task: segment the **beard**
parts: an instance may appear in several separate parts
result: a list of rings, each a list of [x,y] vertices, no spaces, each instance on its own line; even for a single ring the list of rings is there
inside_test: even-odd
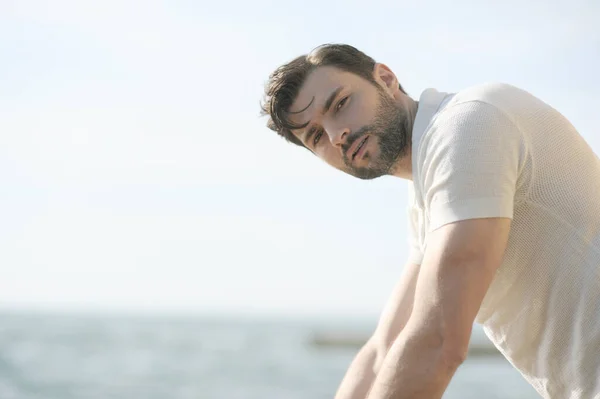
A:
[[[343,159],[348,173],[361,179],[368,180],[393,173],[393,167],[401,157],[405,156],[411,147],[412,132],[409,125],[407,112],[379,89],[379,103],[377,107],[376,115],[373,122],[350,134],[342,147],[344,155]],[[375,156],[366,152],[363,158],[369,161],[369,166],[357,167],[352,165],[351,161],[346,155],[353,143],[365,134],[369,134],[373,137],[377,137],[379,149],[379,155]]]

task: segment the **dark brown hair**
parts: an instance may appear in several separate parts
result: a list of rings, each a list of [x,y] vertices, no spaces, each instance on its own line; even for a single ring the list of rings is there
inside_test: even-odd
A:
[[[270,76],[265,86],[264,98],[261,104],[261,114],[270,116],[266,126],[281,135],[288,141],[304,147],[303,143],[290,130],[305,128],[306,124],[300,125],[292,123],[288,118],[289,110],[307,76],[316,68],[322,66],[332,66],[344,71],[353,73],[360,76],[373,84],[377,85],[373,76],[374,67],[376,63],[374,59],[350,45],[342,44],[325,44],[316,48],[309,53],[298,57],[276,69]]]

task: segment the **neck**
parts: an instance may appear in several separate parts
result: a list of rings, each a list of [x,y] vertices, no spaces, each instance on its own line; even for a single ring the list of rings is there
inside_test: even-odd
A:
[[[411,132],[409,146],[403,156],[399,158],[395,165],[391,174],[393,176],[408,180],[413,180],[412,171],[412,133],[418,109],[418,102],[409,97],[406,97],[406,102],[405,106],[407,110],[407,126],[409,131]]]

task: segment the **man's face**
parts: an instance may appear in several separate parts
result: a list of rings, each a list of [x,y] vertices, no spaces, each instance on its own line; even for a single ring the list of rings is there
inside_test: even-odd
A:
[[[396,162],[405,155],[410,147],[411,132],[406,111],[397,100],[399,90],[392,73],[384,67],[376,68],[374,76],[378,84],[374,84],[359,76],[333,67],[320,67],[310,73],[289,110],[292,114],[291,121],[299,124],[310,123],[305,128],[292,131],[312,152],[329,164],[349,174],[362,179],[371,179],[391,173]]]

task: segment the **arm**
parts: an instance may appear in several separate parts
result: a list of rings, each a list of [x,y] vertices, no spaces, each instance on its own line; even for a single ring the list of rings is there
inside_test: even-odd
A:
[[[352,362],[341,383],[336,394],[335,399],[364,399],[366,396],[374,380],[376,375],[374,368],[377,355],[375,346],[370,339],[359,351]]]
[[[415,304],[409,322],[392,346],[376,379],[369,399],[395,398],[428,399],[441,398],[455,371],[466,357],[473,323],[488,289],[503,258],[508,239],[515,202],[520,200],[517,188],[520,171],[529,156],[527,142],[517,126],[498,108],[482,101],[473,101],[456,104],[444,110],[437,118],[420,150],[418,178],[422,188],[422,198],[429,220],[427,241],[415,295]]]
[[[361,349],[351,364],[337,392],[335,399],[365,399],[373,383],[388,350],[409,319],[413,304],[414,295],[419,269],[418,264],[406,263],[402,277],[396,285],[382,312],[376,329],[373,335]]]
[[[369,399],[401,398],[422,399],[441,398],[457,368],[466,357],[473,323],[486,292],[502,260],[510,228],[510,218],[488,218],[463,221],[447,225],[432,233],[422,266],[423,270],[417,284],[414,310],[406,327],[393,344],[376,379]]]

